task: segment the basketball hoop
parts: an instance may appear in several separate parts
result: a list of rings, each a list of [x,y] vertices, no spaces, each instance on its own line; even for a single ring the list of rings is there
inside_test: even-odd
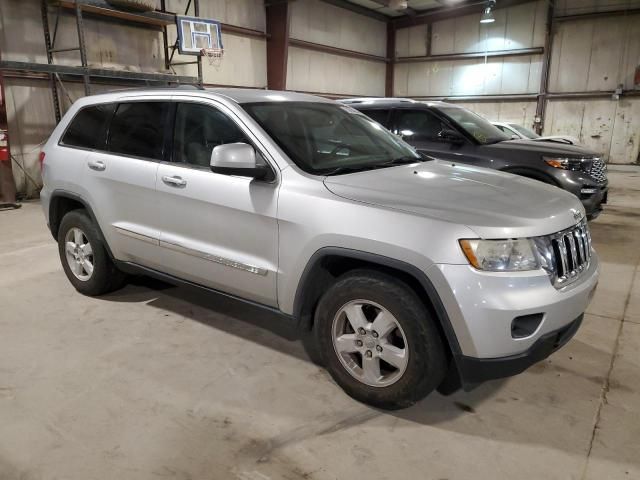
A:
[[[215,67],[217,70],[220,66],[223,58],[224,52],[224,48],[203,48],[200,50],[200,54],[205,57],[206,57],[210,65]]]

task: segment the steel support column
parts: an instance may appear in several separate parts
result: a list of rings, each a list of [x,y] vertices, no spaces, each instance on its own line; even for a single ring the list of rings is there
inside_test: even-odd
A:
[[[17,208],[16,203],[16,188],[15,181],[13,176],[10,143],[10,139],[7,138],[6,155],[5,159],[4,152],[0,160],[0,208]],[[4,79],[1,71],[0,73],[0,129],[5,130],[8,134],[8,122],[6,108],[6,98],[4,90]]]
[[[394,93],[394,72],[396,61],[396,48],[395,44],[396,36],[396,30],[394,26],[391,22],[387,22],[386,54],[387,60],[385,82],[385,97],[392,97]]]
[[[202,55],[198,55],[197,58],[197,73],[198,83],[201,87],[203,84],[203,76],[202,59]],[[199,0],[193,0],[194,6],[194,12],[196,17],[200,17]]]
[[[288,2],[280,2],[265,5],[266,14],[267,52],[267,81],[269,89],[278,90],[285,90],[287,86],[287,67],[289,40],[290,11]]]
[[[87,69],[88,65],[87,61],[83,19],[82,6],[80,2],[76,0],[76,21],[78,34],[79,48],[80,52],[81,64],[84,69]],[[88,71],[83,76],[84,87],[85,95],[90,95],[90,81]]]
[[[47,58],[48,64],[53,64],[53,48],[54,46],[51,39],[49,25],[47,0],[41,0],[41,8],[42,20]],[[53,100],[55,118],[57,123],[61,120],[61,112],[55,74],[51,73],[49,76],[49,82]]]
[[[542,65],[541,80],[539,92],[537,99],[535,122],[534,128],[537,134],[542,134],[544,126],[548,88],[553,39],[554,17],[554,2],[550,1],[547,8],[547,13],[545,37],[543,62]]]

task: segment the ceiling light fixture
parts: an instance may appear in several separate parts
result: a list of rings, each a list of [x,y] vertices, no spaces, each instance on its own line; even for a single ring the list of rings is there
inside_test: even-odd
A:
[[[408,1],[406,0],[391,0],[388,2],[388,6],[390,9],[397,10],[404,10],[408,8]]]
[[[486,24],[495,22],[495,20],[494,16],[492,12],[492,8],[495,7],[496,1],[494,0],[490,0],[485,4],[485,8],[480,20],[480,23]]]

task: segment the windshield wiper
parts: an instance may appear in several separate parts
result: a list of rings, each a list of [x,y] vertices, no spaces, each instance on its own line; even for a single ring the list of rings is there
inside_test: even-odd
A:
[[[414,163],[427,161],[425,159],[414,157],[406,156],[379,163],[371,164],[347,166],[341,166],[331,170],[321,173],[327,176],[330,176],[361,171],[370,170]]]

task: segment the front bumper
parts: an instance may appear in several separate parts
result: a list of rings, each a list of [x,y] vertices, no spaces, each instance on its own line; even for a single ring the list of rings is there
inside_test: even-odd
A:
[[[484,359],[457,355],[456,364],[463,388],[469,390],[484,381],[517,375],[536,363],[543,360],[566,344],[577,332],[582,322],[583,313],[577,318],[562,328],[543,335],[527,350],[519,354],[498,358],[490,358]]]
[[[562,188],[572,193],[579,198],[585,209],[586,215],[591,219],[596,218],[602,211],[603,205],[607,203],[608,191],[608,181],[598,182],[587,174],[581,171],[568,171],[555,169],[549,167],[548,173],[552,175]]]
[[[479,271],[468,265],[434,265],[427,272],[440,297],[448,316],[458,344],[456,353],[473,358],[497,358],[521,354],[529,349],[544,335],[562,328],[585,312],[597,283],[599,275],[599,264],[597,254],[593,251],[588,268],[574,282],[559,289],[554,288],[548,275],[542,271],[505,273]],[[541,319],[533,332],[526,336],[514,336],[512,328],[517,317],[538,315]]]

